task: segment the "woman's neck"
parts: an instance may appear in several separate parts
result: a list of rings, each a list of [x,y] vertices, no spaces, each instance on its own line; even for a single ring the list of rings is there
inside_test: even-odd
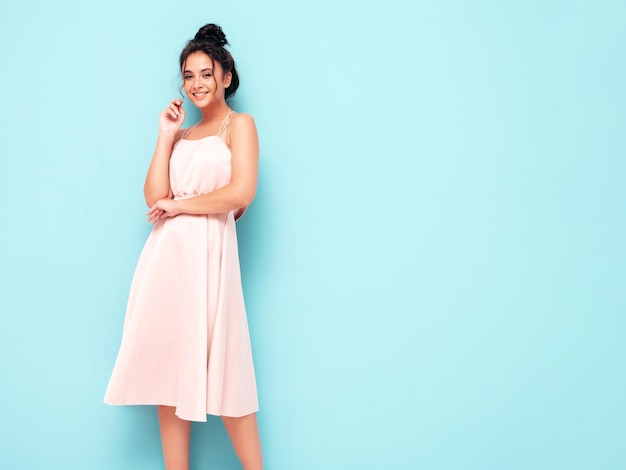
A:
[[[231,111],[230,107],[224,102],[224,103],[210,109],[201,109],[202,118],[201,120],[208,123],[209,122],[220,120],[225,118],[227,114]]]

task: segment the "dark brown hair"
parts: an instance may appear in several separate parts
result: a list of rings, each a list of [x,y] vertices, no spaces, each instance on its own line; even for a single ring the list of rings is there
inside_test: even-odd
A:
[[[229,87],[225,89],[225,98],[228,98],[234,94],[239,86],[239,79],[234,60],[232,56],[225,46],[229,44],[220,26],[213,24],[207,24],[199,29],[194,38],[188,42],[182,51],[179,60],[181,71],[189,55],[195,52],[201,51],[207,54],[214,62],[218,62],[222,67],[224,74],[228,73],[232,73],[232,79]]]

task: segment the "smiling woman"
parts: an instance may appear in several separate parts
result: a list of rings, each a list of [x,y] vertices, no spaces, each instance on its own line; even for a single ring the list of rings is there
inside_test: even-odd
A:
[[[255,124],[251,116],[234,112],[225,100],[237,90],[239,80],[233,58],[225,48],[227,41],[218,25],[209,24],[203,27],[181,52],[180,63],[185,95],[202,112],[202,119],[191,128],[181,129],[185,116],[182,100],[174,99],[160,115],[158,140],[144,186],[148,220],[155,224],[139,259],[130,292],[121,346],[105,398],[108,404],[157,404],[166,469],[188,470],[191,421],[206,421],[206,414],[221,416],[245,470],[262,469],[262,458],[255,413],[258,409],[256,383],[240,276],[235,222],[255,197],[258,168],[258,141]]]

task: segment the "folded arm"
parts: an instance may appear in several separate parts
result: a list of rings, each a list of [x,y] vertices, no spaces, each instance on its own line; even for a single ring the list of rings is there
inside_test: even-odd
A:
[[[257,187],[259,148],[257,131],[253,118],[246,114],[236,114],[232,119],[228,129],[228,137],[230,142],[232,171],[230,183],[212,192],[190,198],[175,200],[170,199],[167,195],[154,203],[147,214],[148,220],[154,223],[162,218],[175,216],[181,214],[190,214],[197,215],[223,213],[246,207],[251,203],[255,196]]]

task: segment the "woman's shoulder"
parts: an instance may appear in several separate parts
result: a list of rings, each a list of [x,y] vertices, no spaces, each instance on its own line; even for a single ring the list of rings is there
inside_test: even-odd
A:
[[[236,143],[243,144],[253,143],[257,142],[257,143],[253,145],[258,145],[258,136],[254,119],[250,114],[244,113],[233,112],[230,119],[227,129],[226,142],[229,148],[232,148],[232,144]]]
[[[233,112],[230,119],[230,122],[235,125],[247,125],[254,124],[254,120],[253,116],[247,113],[239,112]]]
[[[186,128],[180,128],[176,133],[174,137],[174,143],[176,143],[187,135],[193,127],[194,126],[190,126]]]
[[[256,132],[256,127],[254,119],[251,114],[245,113],[233,112],[230,119],[229,125],[229,129],[235,133],[241,133]]]

